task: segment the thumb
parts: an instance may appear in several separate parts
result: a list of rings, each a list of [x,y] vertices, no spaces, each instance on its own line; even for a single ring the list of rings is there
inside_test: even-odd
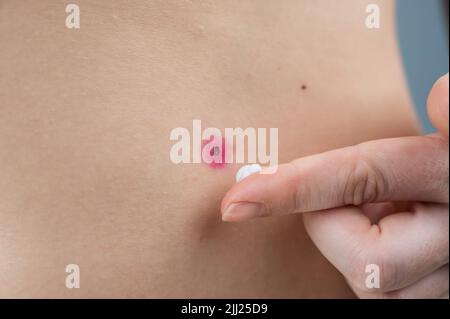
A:
[[[449,73],[441,77],[434,85],[429,95],[428,100],[428,113],[431,121],[435,127],[439,131],[447,136],[449,135]]]
[[[448,139],[436,134],[428,136],[408,137],[372,141],[357,145],[299,159],[287,164],[280,165],[275,174],[258,174],[250,176],[234,186],[224,197],[221,209],[223,221],[238,221],[261,216],[302,212],[309,212],[350,205],[358,205],[369,202],[404,201],[408,200],[438,202],[448,202]]]

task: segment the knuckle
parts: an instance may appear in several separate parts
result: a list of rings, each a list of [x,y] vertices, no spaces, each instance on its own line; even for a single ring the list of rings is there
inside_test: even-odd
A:
[[[430,156],[427,162],[425,162],[423,167],[424,175],[430,177],[425,181],[431,186],[430,192],[438,195],[439,201],[448,202],[449,196],[449,151],[449,142],[448,137],[445,137],[440,134],[435,134],[423,137],[431,143],[433,152],[437,156]]]
[[[380,291],[384,293],[391,298],[395,296],[395,291],[397,287],[401,286],[403,278],[401,268],[395,260],[396,259],[387,257],[379,260],[380,270]],[[389,294],[386,293],[389,292]]]
[[[343,195],[343,202],[348,205],[360,205],[364,203],[373,202],[384,198],[388,191],[389,184],[387,183],[387,179],[384,173],[376,166],[371,158],[367,153],[364,144],[355,145],[352,154],[353,157],[351,161],[352,165],[347,173],[346,182]]]
[[[367,252],[361,249],[355,249],[352,254],[351,253],[348,260],[349,264],[349,270],[347,274],[346,273],[346,278],[350,285],[359,291],[364,292],[370,292],[374,289],[368,289],[366,285],[366,279],[367,277],[366,268],[369,263],[370,258],[368,257]]]
[[[350,285],[359,291],[365,294],[375,296],[378,298],[392,298],[396,296],[391,291],[400,285],[402,278],[399,265],[395,261],[395,259],[388,256],[372,253],[368,251],[360,251],[351,256],[349,260],[351,264],[350,270],[346,278]],[[375,279],[378,284],[376,285],[369,285],[368,282],[374,283],[372,280]],[[372,268],[376,266],[376,270]],[[378,251],[375,248],[374,251]]]

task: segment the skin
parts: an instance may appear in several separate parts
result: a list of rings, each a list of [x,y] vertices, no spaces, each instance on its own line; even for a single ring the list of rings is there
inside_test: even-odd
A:
[[[380,138],[415,135],[419,132],[406,87],[395,37],[393,1],[377,1],[383,9],[382,29],[372,30],[365,28],[365,6],[373,1],[356,0],[338,4],[335,0],[271,0],[259,1],[77,0],[81,10],[81,29],[71,31],[64,26],[66,1],[2,0],[0,4],[0,235],[0,297],[87,297],[270,298],[355,297],[344,278],[316,247],[306,233],[301,214],[234,224],[221,222],[220,201],[234,183],[234,176],[241,164],[215,170],[203,164],[176,165],[169,160],[171,130],[177,127],[191,128],[193,119],[201,119],[204,127],[279,128],[279,162],[286,162],[301,157]],[[81,267],[81,289],[67,289],[65,267],[73,262]]]
[[[222,202],[223,221],[240,221],[256,217],[303,212],[306,229],[314,242],[321,251],[345,277],[357,295],[364,298],[448,298],[449,282],[449,132],[449,78],[448,74],[437,81],[429,94],[428,109],[430,119],[439,132],[431,135],[377,140],[308,157],[298,159],[280,166],[276,174],[251,176],[231,189]],[[371,288],[366,286],[366,265],[380,265],[380,288]],[[407,201],[410,205],[397,205],[402,201]]]

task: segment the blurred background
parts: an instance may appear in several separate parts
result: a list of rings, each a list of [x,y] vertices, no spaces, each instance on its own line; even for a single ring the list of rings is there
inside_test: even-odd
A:
[[[424,132],[431,132],[435,131],[431,124],[428,120],[426,110],[426,101],[429,91],[436,80],[442,75],[448,72],[449,66],[448,0],[397,0],[397,18],[398,24],[397,28],[401,51],[403,56],[404,65],[409,84],[411,95],[415,103],[418,115],[421,121]]]

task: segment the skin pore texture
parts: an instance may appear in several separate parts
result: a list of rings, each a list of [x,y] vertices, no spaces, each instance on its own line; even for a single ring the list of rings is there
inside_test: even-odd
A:
[[[354,297],[344,279],[317,250],[305,232],[301,215],[257,220],[234,224],[222,222],[219,211],[222,197],[233,184],[239,165],[230,164],[219,170],[200,164],[173,164],[169,159],[171,129],[178,127],[191,127],[193,119],[201,119],[204,127],[279,128],[279,163],[287,162],[296,158],[373,139],[418,134],[418,128],[405,83],[395,35],[394,1],[380,0],[382,27],[375,30],[365,28],[366,5],[374,1],[296,0],[230,1],[114,0],[77,0],[81,13],[81,29],[65,28],[65,1],[0,0],[0,297],[212,297],[294,298],[309,297]],[[65,267],[69,264],[80,265],[81,289],[67,289]]]

